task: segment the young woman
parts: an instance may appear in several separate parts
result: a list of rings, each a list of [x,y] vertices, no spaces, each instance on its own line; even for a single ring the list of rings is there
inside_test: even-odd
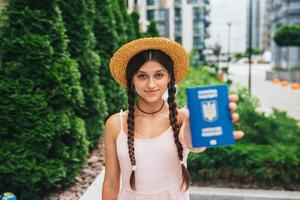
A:
[[[108,118],[105,127],[105,177],[103,185],[102,194],[104,200],[182,200],[189,200],[189,195],[187,191],[190,184],[190,178],[186,166],[187,158],[189,151],[203,152],[205,148],[191,149],[189,122],[189,113],[186,108],[178,109],[175,102],[176,84],[184,77],[188,68],[188,57],[182,46],[175,42],[165,38],[145,38],[132,41],[122,46],[113,56],[110,63],[110,68],[113,78],[122,86],[127,88],[128,102],[128,110],[117,113]],[[233,112],[236,108],[237,96],[231,96],[229,108],[232,112],[232,121],[238,120],[238,114]],[[235,138],[242,138],[243,131],[235,131]],[[163,94],[167,89],[168,95],[167,102],[163,98]]]

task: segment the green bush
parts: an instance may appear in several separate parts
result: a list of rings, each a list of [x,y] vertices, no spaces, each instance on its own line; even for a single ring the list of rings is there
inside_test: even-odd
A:
[[[178,91],[176,99],[177,103],[180,107],[182,107],[187,104],[186,103],[186,88],[191,87],[199,86],[212,85],[222,84],[222,81],[218,80],[216,77],[215,73],[210,71],[210,68],[205,67],[195,68],[190,67],[187,74],[182,82],[180,82],[177,86],[177,91]]]
[[[55,1],[28,1],[10,0],[5,11],[7,18],[4,22],[2,36],[0,39],[1,59],[0,76],[0,139],[1,143],[0,150],[0,192],[11,191],[17,195],[18,199],[27,200],[41,199],[42,195],[50,189],[59,184],[64,186],[72,183],[79,169],[85,161],[88,143],[84,126],[84,121],[75,114],[75,110],[82,108],[84,104],[83,93],[80,84],[80,75],[75,61],[70,58],[68,52],[65,31],[60,14]]]
[[[193,182],[218,183],[231,182],[238,183],[240,187],[247,185],[255,184],[263,187],[267,185],[279,186],[286,189],[294,189],[300,187],[300,158],[299,154],[300,146],[300,128],[297,120],[290,117],[284,112],[274,109],[270,116],[255,110],[259,105],[259,100],[255,97],[250,95],[246,88],[238,90],[239,99],[238,106],[238,112],[240,116],[239,122],[235,123],[235,130],[243,130],[246,135],[242,140],[237,141],[234,146],[218,148],[209,148],[202,154],[190,153],[188,159],[188,168],[191,174]],[[186,104],[185,92],[185,88],[200,85],[207,85],[220,84],[221,82],[215,78],[215,74],[210,72],[205,68],[191,68],[183,81],[178,86],[178,103],[181,107]]]
[[[205,153],[199,154],[191,153],[189,156],[189,162],[188,167],[194,181],[224,182],[235,182],[243,184],[250,184],[257,183],[262,185],[267,184],[280,185],[284,188],[291,189],[297,185],[299,186],[300,174],[300,159],[298,155],[299,149],[295,146],[284,145],[280,144],[266,145],[262,145],[251,143],[247,144],[241,144],[239,143],[232,147],[220,148],[214,148],[208,149]]]
[[[285,24],[276,29],[273,35],[273,38],[275,42],[278,46],[300,46],[300,25],[296,24]]]
[[[108,114],[119,112],[121,108],[127,108],[127,101],[126,94],[125,90],[118,85],[113,79],[110,73],[109,68],[109,62],[113,54],[118,48],[121,41],[117,32],[116,31],[116,20],[113,14],[113,9],[111,0],[96,0],[96,10],[95,21],[93,30],[96,38],[96,52],[100,55],[101,59],[100,74],[100,83],[104,88],[106,103],[107,101]]]
[[[258,99],[250,95],[246,89],[239,89],[239,105],[238,112],[240,116],[239,122],[235,124],[235,129],[244,131],[246,135],[242,140],[236,142],[236,145],[229,147],[207,149],[205,153],[199,154],[190,153],[188,160],[188,167],[194,182],[209,181],[212,183],[233,182],[240,183],[240,187],[244,185],[258,184],[262,186],[269,185],[279,186],[286,189],[292,189],[299,188],[300,176],[300,158],[299,154],[300,146],[300,128],[297,120],[290,117],[284,112],[274,109],[270,115],[266,115],[255,110],[259,105]]]
[[[85,121],[85,126],[87,133],[87,137],[90,143],[90,148],[94,147],[99,143],[99,139],[104,129],[104,119],[107,115],[107,110],[103,88],[99,83],[99,73],[100,59],[95,50],[95,38],[93,32],[93,22],[95,11],[95,6],[92,1],[88,0],[75,1],[71,0],[65,0],[63,1],[59,1],[59,6],[62,11],[62,15],[66,29],[66,32],[69,39],[68,51],[69,51],[72,58],[77,61],[79,70],[81,74],[81,78],[80,80],[83,91],[85,102],[84,106],[80,110],[76,110],[77,114]]]

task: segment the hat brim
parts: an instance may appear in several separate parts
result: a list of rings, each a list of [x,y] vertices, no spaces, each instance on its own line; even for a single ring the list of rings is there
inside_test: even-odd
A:
[[[152,38],[145,38],[134,40],[124,45],[117,50],[114,54],[110,61],[109,68],[110,66],[110,71],[113,77],[117,83],[126,88],[127,84],[126,79],[126,70],[129,60],[134,56],[140,52],[145,50],[154,49],[162,51],[170,57],[173,62],[174,68],[175,82],[177,83],[182,80],[187,71],[189,63],[188,54],[182,46],[176,42],[166,38],[162,37],[154,37]]]

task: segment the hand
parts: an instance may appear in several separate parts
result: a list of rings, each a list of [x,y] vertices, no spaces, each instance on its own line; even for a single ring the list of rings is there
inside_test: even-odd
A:
[[[238,96],[234,94],[235,95],[230,95],[229,98],[230,103],[229,104],[229,108],[232,113],[231,112],[231,117],[233,122],[237,122],[239,119],[239,114],[237,112],[233,112],[236,111],[237,107],[236,101],[237,103],[238,99]],[[236,139],[240,139],[244,136],[244,132],[240,130],[238,130],[233,132],[235,140]]]

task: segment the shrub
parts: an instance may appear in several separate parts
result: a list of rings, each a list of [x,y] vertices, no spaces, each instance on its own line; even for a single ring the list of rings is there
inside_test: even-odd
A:
[[[82,89],[80,85],[80,75],[75,61],[70,58],[67,52],[67,45],[65,31],[60,14],[55,1],[28,1],[10,0],[5,12],[7,19],[4,23],[0,45],[1,53],[0,57],[2,65],[0,69],[0,139],[1,143],[0,150],[0,192],[11,191],[17,195],[18,199],[27,200],[41,199],[42,194],[57,184],[68,185],[73,182],[74,178],[86,157],[88,144],[83,120],[75,115],[75,110],[82,108],[84,104]]]
[[[104,119],[107,115],[107,110],[103,88],[99,83],[99,75],[100,59],[95,50],[95,38],[93,32],[93,22],[95,11],[95,6],[92,1],[88,0],[74,1],[70,0],[59,1],[60,10],[61,8],[67,35],[69,39],[68,51],[69,51],[72,58],[77,61],[79,70],[81,74],[81,78],[80,80],[83,91],[85,102],[84,107],[76,111],[78,114],[85,122],[85,126],[87,133],[87,137],[90,143],[90,147],[94,147],[99,143],[99,139],[104,129]]]

